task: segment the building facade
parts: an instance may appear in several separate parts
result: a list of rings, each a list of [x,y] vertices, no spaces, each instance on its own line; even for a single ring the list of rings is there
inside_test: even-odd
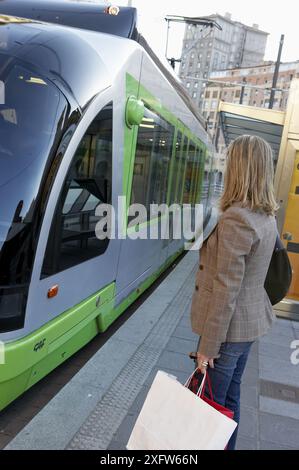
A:
[[[232,103],[242,103],[244,105],[268,108],[273,76],[275,67],[275,63],[271,62],[264,62],[263,64],[253,67],[245,67],[212,72],[210,75],[210,80],[203,93],[202,113],[204,117],[208,122],[208,126],[213,135],[216,136],[218,125],[218,110],[220,100]],[[288,97],[291,81],[295,78],[299,78],[299,61],[280,64],[273,109],[284,111],[287,106]],[[219,153],[223,154],[225,147],[223,139],[220,137],[218,142]]]
[[[261,31],[257,24],[250,27],[236,21],[233,21],[231,16],[228,12],[224,17],[218,14],[208,16],[221,26],[222,30],[215,28],[208,31],[200,26],[194,25],[186,25],[179,74],[180,78],[194,101],[201,110],[204,96],[204,89],[210,76],[213,71],[221,70],[239,67],[247,67],[259,64],[263,61],[266,45],[268,33]]]

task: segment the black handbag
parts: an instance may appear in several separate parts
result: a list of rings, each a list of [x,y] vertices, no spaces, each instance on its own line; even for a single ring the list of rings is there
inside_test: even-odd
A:
[[[274,305],[281,301],[286,295],[290,287],[292,279],[292,270],[290,261],[288,256],[287,251],[282,242],[278,234],[277,237],[274,249],[268,270],[264,285],[266,291],[272,305]]]

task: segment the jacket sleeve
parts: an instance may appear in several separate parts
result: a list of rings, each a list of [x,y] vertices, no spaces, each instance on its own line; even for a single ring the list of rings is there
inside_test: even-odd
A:
[[[227,332],[235,309],[236,302],[244,276],[246,255],[250,253],[253,242],[254,230],[242,216],[237,208],[231,208],[224,213],[218,224],[218,234],[216,256],[216,273],[213,282],[212,292],[205,324],[201,336],[199,348],[199,353],[211,358],[217,357],[220,349],[221,343],[226,341]]]

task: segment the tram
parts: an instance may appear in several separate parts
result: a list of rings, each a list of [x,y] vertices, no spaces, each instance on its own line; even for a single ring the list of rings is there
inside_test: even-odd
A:
[[[137,232],[140,238],[122,237],[99,239],[94,230],[102,219],[97,210],[102,204],[117,206],[119,196],[125,197],[126,204],[139,203],[146,207],[150,204],[203,204],[205,221],[209,218],[214,189],[213,146],[204,122],[169,68],[160,63],[137,30],[135,8],[110,9],[89,3],[47,1],[5,0],[0,3],[0,287],[0,342],[3,362],[0,366],[0,411],[113,323],[160,275],[184,251],[184,240],[141,237],[162,217],[148,217],[134,226],[126,215],[116,217],[116,222],[122,233]]]

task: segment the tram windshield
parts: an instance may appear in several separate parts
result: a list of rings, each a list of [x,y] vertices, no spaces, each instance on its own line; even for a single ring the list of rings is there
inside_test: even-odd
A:
[[[28,283],[30,279],[33,260],[31,232],[32,232],[33,216],[47,161],[55,143],[57,134],[61,133],[62,123],[67,103],[64,97],[56,87],[48,80],[30,69],[17,58],[0,53],[0,318],[6,315],[7,306],[11,303],[4,299],[7,286],[13,286]],[[9,297],[13,304],[17,299],[11,291]]]

